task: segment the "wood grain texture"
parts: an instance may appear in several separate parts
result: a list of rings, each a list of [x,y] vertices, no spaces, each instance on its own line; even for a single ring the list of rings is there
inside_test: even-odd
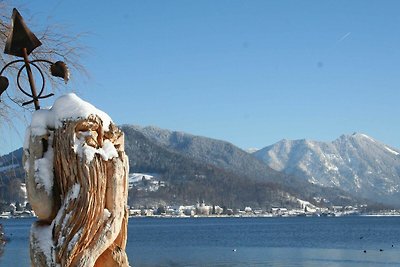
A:
[[[65,121],[63,126],[55,130],[52,145],[54,152],[54,185],[53,194],[50,198],[36,197],[41,194],[33,185],[28,191],[33,208],[36,212],[36,207],[43,207],[43,202],[52,203],[41,212],[45,215],[38,218],[52,228],[53,254],[51,260],[36,260],[41,264],[32,266],[49,266],[49,262],[53,262],[62,266],[83,266],[87,267],[114,266],[129,266],[128,260],[125,250],[127,238],[127,230],[128,214],[126,209],[128,189],[128,159],[124,151],[124,135],[115,125],[111,124],[107,132],[103,131],[102,120],[97,116],[89,116],[89,118],[75,121]],[[117,150],[118,157],[106,160],[97,152],[93,159],[89,161],[84,154],[76,153],[76,139],[84,140],[80,145],[89,146],[95,149],[101,149],[105,141],[109,140]],[[43,257],[40,246],[31,244],[31,258],[38,257]],[[34,141],[30,146],[34,147],[38,145]],[[46,261],[48,265],[40,265]],[[38,157],[32,154],[32,158]],[[33,149],[29,152],[34,153]],[[32,174],[28,173],[28,177]],[[79,190],[79,194],[75,193]]]

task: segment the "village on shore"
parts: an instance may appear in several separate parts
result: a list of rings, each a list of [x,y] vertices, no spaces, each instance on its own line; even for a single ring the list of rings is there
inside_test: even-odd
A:
[[[300,208],[294,209],[290,209],[283,207],[273,207],[269,210],[257,209],[248,206],[241,209],[234,209],[225,207],[221,207],[217,205],[208,205],[203,202],[192,205],[170,205],[154,207],[128,207],[129,217],[143,217],[166,218],[185,218],[208,217],[326,217],[353,216],[357,215],[362,216],[400,216],[400,210],[385,210],[377,212],[365,212],[366,205],[358,206],[334,206],[327,208],[320,208],[307,204],[303,204]],[[21,203],[11,203],[0,211],[0,219],[21,218],[27,218],[36,217],[34,212],[28,202],[21,205]]]
[[[360,206],[333,206],[329,208],[319,208],[314,206],[304,205],[300,208],[296,209],[290,209],[282,207],[273,207],[268,210],[258,209],[254,209],[248,206],[243,209],[234,209],[212,205],[206,205],[204,201],[195,205],[184,206],[182,205],[177,205],[146,208],[142,207],[133,208],[129,209],[129,217],[151,217],[174,218],[213,217],[303,217],[328,217],[358,215],[394,216],[400,216],[400,210],[389,210],[371,213],[365,212],[366,205]]]

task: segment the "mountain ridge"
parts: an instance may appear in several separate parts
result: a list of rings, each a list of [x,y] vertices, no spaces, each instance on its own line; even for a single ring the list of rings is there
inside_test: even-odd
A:
[[[131,125],[122,125],[121,129],[125,132],[125,151],[129,157],[130,173],[154,173],[166,185],[155,191],[149,192],[139,191],[134,188],[129,192],[130,204],[134,203],[146,205],[150,203],[192,203],[196,201],[206,200],[221,205],[233,207],[241,207],[245,206],[262,207],[282,206],[293,207],[298,206],[299,200],[304,200],[318,206],[372,204],[376,201],[368,201],[363,198],[357,197],[339,188],[331,187],[324,187],[316,183],[312,183],[296,176],[275,170],[256,157],[228,142],[181,132],[162,129],[157,127],[146,127]],[[6,174],[0,171],[0,177]],[[22,165],[18,168],[22,171]]]
[[[223,169],[231,173],[235,173],[252,181],[267,182],[277,184],[284,188],[288,192],[315,203],[317,199],[330,199],[330,201],[343,202],[349,204],[351,198],[354,203],[361,201],[353,198],[348,194],[341,190],[333,188],[323,188],[318,185],[314,185],[291,175],[287,175],[276,171],[270,168],[264,163],[250,154],[228,142],[181,132],[162,129],[154,126],[148,127],[133,125],[122,125],[123,130],[130,129],[141,133],[161,146],[171,151],[184,155],[189,158],[209,164]],[[127,137],[129,140],[129,133]]]
[[[296,205],[291,199],[295,199],[295,197],[285,197],[289,194],[277,184],[272,182],[249,179],[245,175],[236,173],[201,160],[187,153],[180,153],[175,146],[174,148],[168,147],[166,142],[156,142],[156,137],[150,138],[148,133],[144,133],[136,126],[124,125],[120,127],[125,132],[125,149],[129,159],[131,168],[130,172],[156,172],[171,186],[165,190],[163,197],[165,199],[172,195],[176,195],[182,203],[204,199],[223,205],[234,206],[238,206],[246,204],[254,206],[277,205],[280,203],[286,203],[291,206]],[[148,199],[158,197],[159,192],[155,193],[150,193],[144,197]],[[162,129],[162,133],[172,133],[172,131]],[[185,135],[185,137],[190,139],[193,135]],[[174,199],[169,199],[169,201],[174,201]],[[184,142],[189,141],[185,138]]]

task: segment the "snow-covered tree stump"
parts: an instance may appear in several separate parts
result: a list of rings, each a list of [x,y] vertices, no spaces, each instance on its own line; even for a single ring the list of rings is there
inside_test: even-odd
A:
[[[75,266],[96,267],[129,266],[125,250],[127,235],[127,193],[128,159],[124,152],[124,135],[111,121],[109,116],[83,101],[73,94],[69,94],[58,99],[50,110],[37,110],[33,115],[31,125],[28,129],[24,150],[27,188],[29,201],[39,220],[31,227],[30,250],[32,266]]]

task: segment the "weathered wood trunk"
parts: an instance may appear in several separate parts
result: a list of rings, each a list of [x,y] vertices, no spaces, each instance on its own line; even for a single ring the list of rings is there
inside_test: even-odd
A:
[[[128,189],[127,179],[128,173],[128,160],[124,150],[124,137],[122,132],[112,123],[105,132],[101,120],[98,116],[92,115],[85,119],[64,122],[63,126],[51,131],[47,135],[30,138],[29,150],[24,152],[28,163],[27,184],[29,200],[40,221],[33,226],[31,233],[31,256],[32,266],[54,266],[58,263],[62,266],[100,267],[129,266],[125,250],[127,235],[128,214],[126,209]],[[52,153],[54,178],[51,192],[38,184],[37,169],[37,160],[44,157],[50,158],[46,153]],[[45,238],[46,232],[51,241]],[[44,145],[44,150],[39,148]]]

